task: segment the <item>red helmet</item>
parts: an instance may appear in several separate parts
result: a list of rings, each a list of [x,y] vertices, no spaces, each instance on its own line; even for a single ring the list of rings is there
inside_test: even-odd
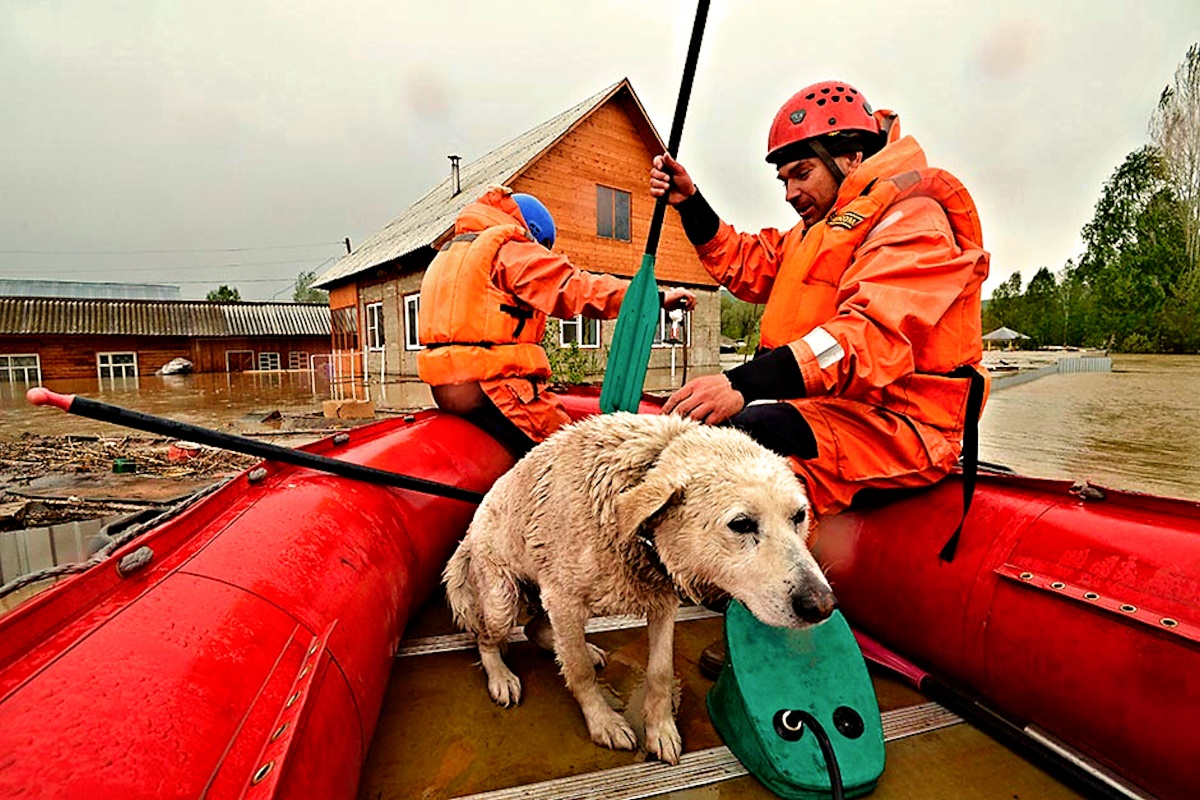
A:
[[[778,157],[781,150],[805,140],[830,134],[842,134],[850,132],[861,132],[879,135],[881,129],[870,105],[857,89],[846,83],[837,81],[826,81],[811,85],[791,97],[776,114],[769,133],[767,162],[779,164],[798,159]]]

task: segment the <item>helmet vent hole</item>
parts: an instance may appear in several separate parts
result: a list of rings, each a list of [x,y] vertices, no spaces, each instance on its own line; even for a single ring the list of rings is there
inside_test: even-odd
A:
[[[820,106],[824,106],[827,102],[826,98],[822,98],[817,101],[817,105]]]
[[[845,102],[850,103],[854,102],[854,98],[852,96],[848,96],[846,97],[845,98]]]
[[[831,98],[832,102],[839,102],[841,98],[836,95]]]
[[[844,92],[845,90],[845,88],[841,86],[836,87],[836,89],[837,92]]]
[[[811,100],[815,97],[815,93],[810,93],[804,98],[807,100]]]
[[[820,90],[822,94],[829,94],[831,90],[827,87],[825,87]]]

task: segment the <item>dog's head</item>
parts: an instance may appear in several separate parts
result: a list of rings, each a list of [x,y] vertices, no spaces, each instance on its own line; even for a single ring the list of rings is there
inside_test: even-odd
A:
[[[739,600],[766,625],[798,627],[826,619],[835,609],[834,595],[807,546],[812,521],[809,501],[802,485],[786,461],[735,429],[698,425],[669,441],[642,480],[619,495],[615,506],[621,536],[632,536],[641,528],[652,536],[658,557],[679,589],[694,601],[716,589]]]

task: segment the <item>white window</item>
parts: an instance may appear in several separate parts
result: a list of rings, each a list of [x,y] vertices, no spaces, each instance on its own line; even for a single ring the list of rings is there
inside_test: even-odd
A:
[[[258,355],[258,369],[261,371],[279,371],[281,368],[281,358],[279,352],[260,352]]]
[[[405,320],[405,350],[417,350],[422,349],[419,338],[419,294],[410,294],[403,297]]]
[[[598,348],[600,344],[600,321],[596,319],[585,318],[580,315],[570,320],[563,319],[560,324],[560,346],[568,347],[574,344],[581,348]]]
[[[97,353],[98,376],[101,379],[137,377],[137,366],[136,353],[130,352],[114,352],[110,353]]]
[[[309,367],[308,353],[303,351],[290,351],[288,355],[288,369],[293,371],[300,370],[307,370]]]
[[[385,339],[383,309],[382,302],[368,303],[365,308],[366,314],[367,340],[367,349],[377,351],[384,349]]]
[[[660,347],[668,347],[674,345],[690,345],[691,341],[690,330],[691,312],[685,311],[681,320],[676,323],[665,309],[660,309],[659,323],[655,331],[653,346]]]
[[[40,358],[38,354],[14,354],[12,355],[0,355],[0,382],[32,384],[41,385]]]

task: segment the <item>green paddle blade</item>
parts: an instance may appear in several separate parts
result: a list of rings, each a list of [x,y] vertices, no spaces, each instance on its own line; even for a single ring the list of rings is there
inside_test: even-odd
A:
[[[654,271],[655,255],[647,253],[643,255],[642,263],[624,296],[609,351],[600,398],[600,407],[605,414],[617,411],[637,412],[639,406],[656,328],[659,323],[660,304]]]
[[[775,628],[759,622],[740,602],[731,601],[725,616],[727,654],[722,672],[707,698],[710,717],[725,743],[751,773],[776,794],[790,800],[814,800],[831,797],[831,783],[822,750],[809,724],[799,725],[793,708],[812,714],[827,736],[838,763],[845,798],[853,798],[872,791],[883,771],[885,758],[882,724],[872,681],[857,642],[840,612],[821,623],[804,629]]]

